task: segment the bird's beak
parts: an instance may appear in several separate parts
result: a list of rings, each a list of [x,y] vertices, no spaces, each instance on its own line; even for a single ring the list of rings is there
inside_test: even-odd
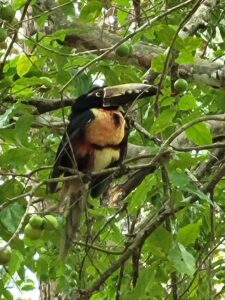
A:
[[[144,98],[150,96],[156,95],[159,89],[155,86],[146,84],[138,83],[128,83],[130,84],[125,84],[112,86],[103,88],[103,93],[102,97],[103,103],[103,107],[110,107],[115,106],[115,107],[126,104],[131,103],[135,100],[140,98]]]

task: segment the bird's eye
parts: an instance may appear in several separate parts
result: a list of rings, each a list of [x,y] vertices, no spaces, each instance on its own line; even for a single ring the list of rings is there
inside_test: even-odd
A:
[[[101,97],[101,92],[99,91],[95,93],[96,97]]]

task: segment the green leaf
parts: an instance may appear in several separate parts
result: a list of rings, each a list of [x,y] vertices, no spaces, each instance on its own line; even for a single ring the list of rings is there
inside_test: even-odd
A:
[[[125,24],[127,21],[128,13],[120,10],[118,13],[118,20],[121,25]]]
[[[212,144],[212,135],[209,126],[204,123],[199,123],[187,129],[186,132],[187,136],[195,143],[198,145]]]
[[[12,233],[16,230],[25,211],[25,209],[21,204],[17,203],[13,203],[13,204],[3,209],[0,213],[0,221],[5,227],[9,231]]]
[[[2,203],[6,201],[10,198],[14,197],[21,194],[22,193],[24,188],[21,182],[17,180],[14,178],[15,179],[5,180],[3,184],[2,182],[0,185],[0,203]]]
[[[189,184],[190,183],[190,179],[188,175],[181,171],[182,170],[177,169],[177,170],[171,172],[169,175],[171,182],[173,185],[179,188],[183,188]]]
[[[21,77],[28,73],[30,70],[32,66],[32,62],[33,62],[37,59],[34,57],[29,57],[26,55],[21,55],[19,58],[17,66],[17,74]]]
[[[100,300],[104,299],[104,295],[103,292],[98,292],[94,293],[91,297],[90,300]]]
[[[90,76],[87,76],[89,75],[83,73],[83,74],[80,75],[75,78],[74,82],[75,88],[76,86],[76,91],[78,94],[79,95],[85,94],[88,89],[89,91],[90,87],[91,89],[92,83]]]
[[[203,41],[199,38],[193,37],[188,37],[180,41],[180,43],[176,43],[176,47],[179,51],[179,55],[177,59],[175,61],[179,64],[194,64],[195,62],[195,57],[196,49],[197,49],[201,46],[202,42]]]
[[[17,9],[21,8],[26,2],[28,0],[16,0],[12,1],[13,3],[13,7]]]
[[[21,116],[16,123],[15,130],[15,137],[16,139],[21,145],[26,146],[28,145],[28,141],[29,133],[28,133],[31,127],[31,125],[35,117],[29,114],[24,114],[26,115]]]
[[[190,224],[187,225],[179,229],[177,235],[178,241],[182,244],[186,246],[186,245],[193,244],[199,235],[200,231],[200,228],[202,224],[202,220],[200,219],[199,218],[198,222]]]
[[[116,3],[119,5],[127,7],[131,7],[130,6],[129,0],[115,0],[115,4]]]
[[[71,74],[69,72],[65,71],[62,71],[58,73],[56,78],[57,82],[61,84],[62,85],[66,84],[71,78]]]
[[[156,271],[154,268],[150,267],[147,268],[142,270],[139,275],[137,282],[137,283],[134,289],[124,297],[124,300],[135,299],[137,299],[144,300],[145,298],[146,287],[150,284],[154,283],[155,275],[156,275]],[[148,288],[149,290],[149,287]]]
[[[72,2],[68,2],[68,0],[58,0],[59,4],[62,5],[63,5],[62,8],[63,11],[66,15],[70,16],[74,16],[74,7]],[[66,4],[67,2],[67,5],[64,5],[62,4]]]
[[[173,104],[175,100],[174,97],[169,97],[167,96],[166,98],[161,101],[161,106],[163,107],[164,106],[168,106]]]
[[[16,168],[23,167],[28,163],[29,159],[32,154],[32,152],[30,149],[24,148],[20,147],[22,148],[14,148],[7,151],[0,157],[0,165],[4,166],[5,167],[12,167]]]
[[[159,226],[147,240],[146,249],[154,254],[155,256],[160,257],[165,257],[170,250],[172,245],[173,239],[171,233],[164,228]]]
[[[131,198],[129,202],[128,210],[130,214],[132,214],[136,213],[139,208],[143,206],[146,201],[147,194],[150,189],[154,186],[156,182],[155,177],[151,176],[149,176],[146,178],[142,182],[131,195]]]
[[[159,117],[155,120],[151,129],[151,133],[154,134],[161,132],[162,132],[167,128],[173,125],[174,125],[173,118],[175,117],[176,113],[176,111],[171,109],[166,109],[164,110],[163,110]]]
[[[192,276],[194,273],[196,269],[195,266],[195,260],[191,253],[188,252],[182,244],[178,243],[178,244],[173,246],[169,252],[168,259],[173,266],[175,267],[178,272],[186,274],[190,276]]]
[[[151,65],[152,69],[156,72],[162,73],[163,71],[166,58],[166,55],[165,54],[161,54],[156,56],[152,59],[152,63]]]
[[[42,279],[42,277],[46,276],[46,274],[48,274],[49,263],[47,257],[44,255],[43,255],[37,260],[36,265],[36,270],[38,277]],[[41,249],[43,249],[42,247]]]
[[[91,215],[95,217],[102,216],[106,216],[107,214],[107,209],[103,207],[94,207],[93,209],[89,209],[90,216]]]
[[[33,76],[31,77],[25,77],[19,78],[16,82],[16,84],[23,86],[38,86],[43,85],[47,83],[49,83],[50,79],[47,77],[41,77]]]
[[[206,156],[200,156],[196,157],[194,156],[190,153],[177,153],[175,159],[171,161],[170,168],[174,170],[174,169],[177,170],[181,169],[183,170],[186,168],[190,168],[194,166],[196,164],[203,161],[208,157]]]
[[[177,30],[175,26],[173,26],[161,24],[157,26],[155,26],[155,32],[162,42],[164,44],[168,46],[170,46],[173,38],[176,33],[176,29]]]
[[[8,271],[10,275],[12,275],[19,270],[21,265],[24,260],[24,258],[22,254],[20,254],[22,253],[14,249],[12,251],[12,256],[9,263],[8,267]]]
[[[13,81],[8,78],[4,78],[0,80],[0,89],[7,88],[11,87],[13,83]]]
[[[195,58],[193,54],[192,53],[192,52],[184,50],[180,52],[179,51],[179,55],[178,57],[175,61],[177,62],[175,63],[182,64],[194,64],[195,60]]]
[[[7,290],[9,289],[4,288],[3,284],[0,284],[0,293],[1,299],[12,300],[14,300],[15,299],[12,294]]]
[[[103,8],[103,3],[100,1],[92,1],[85,5],[84,7],[81,11],[80,15],[80,19],[83,21],[88,22],[94,21],[100,16],[102,8]]]
[[[12,89],[12,93],[14,93],[21,99],[30,99],[34,94],[34,90],[33,92],[32,88],[26,87],[28,88],[24,88],[24,86],[18,85],[14,85]]]
[[[30,291],[34,289],[35,289],[35,284],[32,280],[28,279],[27,281],[23,282],[22,283],[20,286],[21,290],[24,291]]]
[[[185,94],[187,95],[182,96],[179,101],[178,106],[180,110],[184,110],[184,111],[193,109],[198,108],[198,106],[196,102],[196,100],[194,96],[190,94]]]

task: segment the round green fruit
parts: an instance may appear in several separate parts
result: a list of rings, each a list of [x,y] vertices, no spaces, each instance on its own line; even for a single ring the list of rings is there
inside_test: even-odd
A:
[[[41,216],[37,215],[32,215],[30,219],[29,218],[29,223],[32,227],[32,228],[36,229],[40,229],[43,223],[43,218]]]
[[[186,89],[187,91],[188,85],[188,84],[186,80],[182,79],[177,79],[179,80],[176,80],[174,84],[174,89],[177,90],[175,91],[180,93],[185,91]]]
[[[0,265],[3,265],[8,264],[11,258],[11,253],[12,255],[11,249],[8,245],[7,247],[3,249],[3,248],[6,244],[6,242],[2,240],[0,242]]]
[[[130,43],[124,43],[120,45],[116,50],[116,55],[120,56],[121,57],[126,57],[130,55],[131,55],[132,51],[132,47]]]
[[[42,231],[41,229],[37,229],[33,228],[30,224],[27,224],[24,229],[24,233],[26,237],[27,237],[31,240],[36,240],[40,238],[41,237]]]
[[[1,43],[4,42],[7,37],[7,32],[4,28],[0,28],[0,41]]]
[[[0,10],[0,18],[9,22],[13,21],[15,15],[15,11],[11,5],[5,5],[1,7]]]
[[[47,215],[43,217],[44,221],[43,225],[44,229],[49,230],[57,229],[58,225],[58,220],[52,215]]]

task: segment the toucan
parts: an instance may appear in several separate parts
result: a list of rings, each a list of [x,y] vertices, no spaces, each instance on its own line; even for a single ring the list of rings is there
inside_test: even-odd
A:
[[[63,136],[57,152],[51,178],[57,178],[61,175],[68,176],[72,174],[66,170],[73,169],[87,174],[94,171],[100,171],[106,168],[119,165],[124,159],[126,155],[129,130],[129,122],[121,106],[127,105],[132,103],[137,99],[155,95],[157,92],[157,87],[150,85],[138,83],[132,83],[119,85],[95,88],[86,94],[76,99],[72,105],[69,123]],[[62,192],[67,208],[64,240],[62,248],[62,256],[66,255],[73,242],[74,237],[79,228],[81,216],[86,200],[84,185],[81,178],[67,180],[63,183]],[[96,197],[100,195],[108,186],[111,178],[107,175],[100,175],[91,180],[89,187],[91,196]],[[57,181],[50,183],[50,192],[54,193],[57,189]]]

